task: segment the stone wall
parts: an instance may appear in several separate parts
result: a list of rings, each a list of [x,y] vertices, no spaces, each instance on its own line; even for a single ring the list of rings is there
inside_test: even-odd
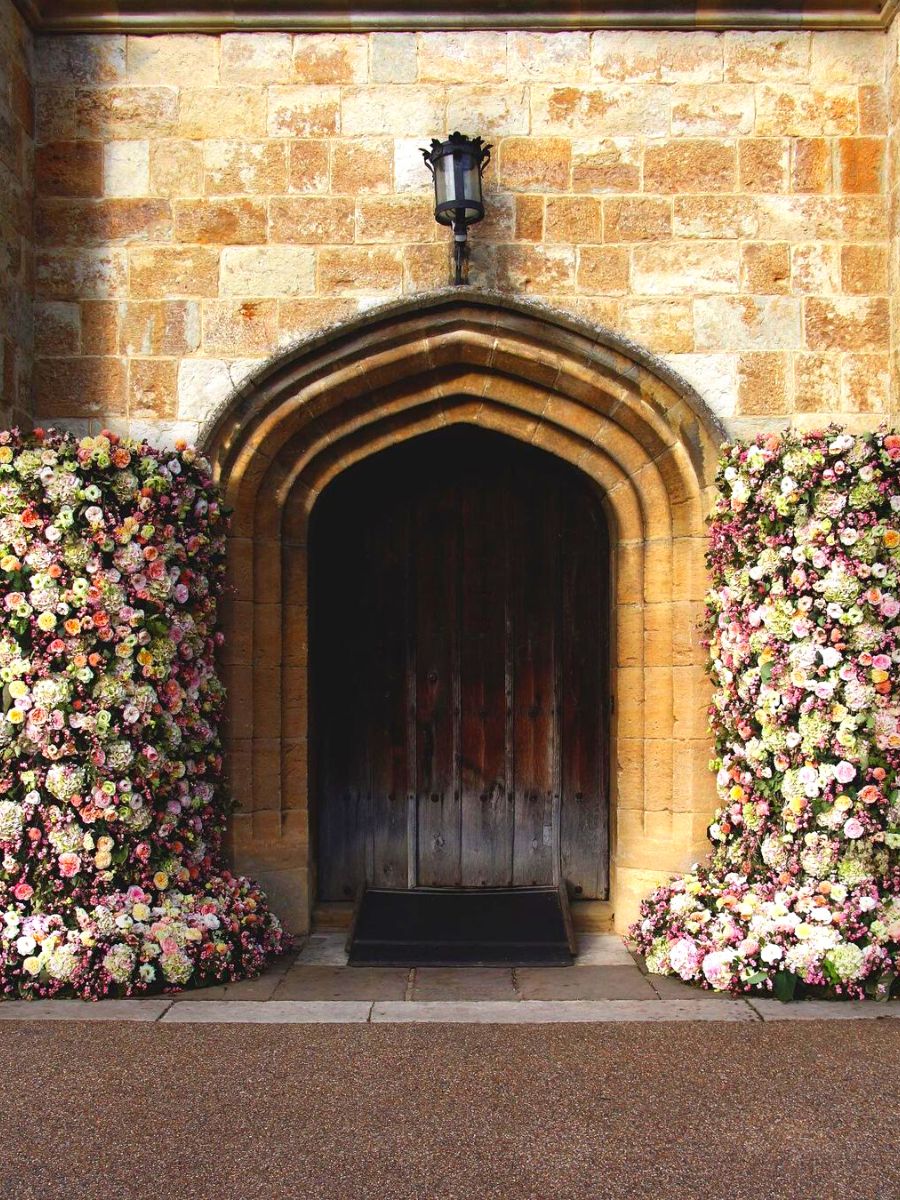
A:
[[[28,422],[31,405],[33,253],[33,176],[32,37],[9,0],[0,0],[0,421],[4,425]]]
[[[681,371],[732,430],[835,417],[852,426],[874,425],[890,410],[890,317],[885,34],[879,33],[521,33],[44,37],[37,53],[38,208],[36,411],[42,420],[129,424],[134,432],[186,437],[235,384],[282,345],[384,300],[442,287],[449,279],[448,235],[436,226],[420,146],[454,128],[480,134],[495,144],[487,179],[488,219],[472,233],[472,283],[542,300],[627,335]]]

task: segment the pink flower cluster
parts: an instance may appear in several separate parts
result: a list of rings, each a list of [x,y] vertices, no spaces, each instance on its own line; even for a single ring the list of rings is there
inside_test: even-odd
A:
[[[205,460],[190,448],[168,453],[106,433],[78,441],[68,435],[38,430],[31,434],[0,432],[0,989],[6,995],[43,996],[74,994],[88,999],[226,980],[254,974],[284,945],[283,933],[257,886],[223,869],[221,846],[227,810],[218,729],[224,695],[215,671],[217,597],[222,585],[226,522]]]
[[[772,990],[784,999],[810,989],[840,996],[890,995],[900,967],[900,435],[879,433],[855,437],[832,428],[824,432],[764,436],[723,448],[708,559],[712,582],[707,605],[713,701],[710,711],[720,808],[708,832],[714,849],[709,863],[659,888],[643,905],[631,936],[654,972],[675,974],[721,991]]]

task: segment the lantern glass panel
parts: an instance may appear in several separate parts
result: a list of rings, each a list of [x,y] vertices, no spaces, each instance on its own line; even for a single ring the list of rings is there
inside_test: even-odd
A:
[[[435,166],[435,179],[436,199],[438,206],[447,203],[456,203],[454,159],[451,154],[445,154],[436,159]]]

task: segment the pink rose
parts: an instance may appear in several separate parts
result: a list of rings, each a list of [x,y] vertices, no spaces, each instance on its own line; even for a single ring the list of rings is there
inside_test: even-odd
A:
[[[23,881],[17,884],[13,890],[13,894],[17,900],[26,901],[32,897],[34,889],[29,884]]]
[[[850,763],[846,761],[840,761],[835,768],[835,778],[842,784],[850,783],[856,777],[856,768]]]
[[[73,852],[65,852],[60,855],[58,862],[60,874],[65,878],[73,877],[79,872],[81,864],[80,856]]]
[[[864,832],[864,827],[857,817],[851,817],[845,823],[843,827],[844,834],[847,838],[856,839],[862,836]]]

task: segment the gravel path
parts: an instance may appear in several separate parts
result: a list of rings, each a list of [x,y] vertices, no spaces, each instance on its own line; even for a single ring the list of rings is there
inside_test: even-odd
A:
[[[186,1026],[9,1022],[0,1028],[0,1195],[5,1200],[144,1200],[155,1195],[174,1200],[507,1200],[834,1200],[848,1196],[893,1200],[900,1195],[899,1105],[895,1076],[900,1053],[900,1021],[737,1025],[497,1026]]]

